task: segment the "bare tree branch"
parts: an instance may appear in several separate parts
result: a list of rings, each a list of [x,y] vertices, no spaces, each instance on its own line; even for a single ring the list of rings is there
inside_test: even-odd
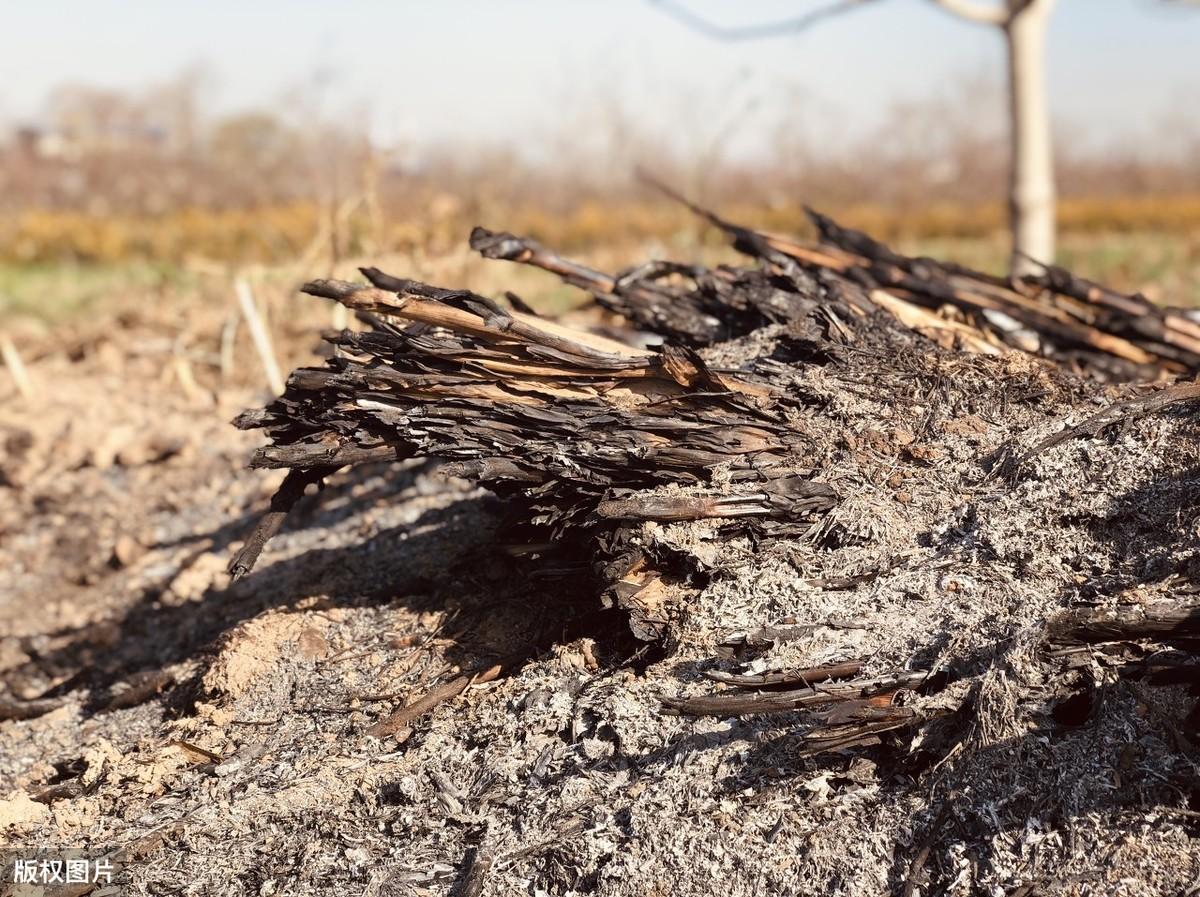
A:
[[[824,20],[850,11],[873,0],[844,0],[826,5],[796,17],[751,25],[726,27],[716,24],[694,13],[684,5],[673,0],[650,0],[651,4],[658,7],[684,25],[713,39],[724,41],[754,40],[799,33]]]
[[[972,0],[933,0],[934,4],[960,18],[976,23],[1005,27],[1010,19],[1010,11],[1001,6],[981,5]]]

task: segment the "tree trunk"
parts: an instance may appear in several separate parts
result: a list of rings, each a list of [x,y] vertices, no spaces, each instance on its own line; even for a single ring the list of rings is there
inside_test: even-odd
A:
[[[1014,276],[1038,271],[1029,259],[1053,264],[1055,252],[1055,192],[1051,124],[1047,97],[1045,40],[1047,25],[1054,0],[1009,0],[1012,15],[1004,30],[1008,55],[1011,153],[1009,185],[1009,201],[1012,248],[1011,270]]]

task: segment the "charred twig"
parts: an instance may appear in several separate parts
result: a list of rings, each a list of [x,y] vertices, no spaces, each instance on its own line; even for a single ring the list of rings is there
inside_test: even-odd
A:
[[[901,897],[913,897],[919,887],[924,884],[926,875],[925,866],[934,847],[942,835],[942,830],[949,812],[948,807],[944,806],[928,826],[926,834],[908,866]]]
[[[1049,641],[1059,644],[1091,644],[1109,642],[1147,640],[1171,643],[1195,644],[1200,638],[1200,605],[1169,603],[1155,605],[1130,605],[1113,608],[1092,608],[1068,611],[1051,620],[1046,628]]]
[[[229,564],[228,571],[235,581],[250,572],[268,541],[279,532],[288,514],[303,495],[308,485],[319,482],[337,470],[337,466],[322,465],[308,468],[296,468],[289,471],[282,484],[272,498],[269,511],[261,517],[241,548]]]
[[[471,681],[471,675],[460,675],[437,687],[424,696],[384,718],[367,729],[367,734],[381,738],[396,734],[405,728],[413,721],[448,700],[455,697],[467,688]]]
[[[1185,383],[1112,404],[1079,424],[1066,428],[1044,439],[1019,458],[1018,465],[1024,464],[1053,447],[1072,439],[1095,435],[1112,425],[1161,410],[1172,405],[1200,399],[1200,383]]]
[[[926,676],[925,671],[907,671],[880,677],[829,684],[819,688],[807,687],[794,690],[748,693],[735,692],[680,698],[665,696],[661,699],[667,711],[683,715],[728,717],[749,714],[778,713],[846,702],[862,701],[873,707],[889,707],[893,694],[903,688],[919,684]]]
[[[64,701],[50,698],[25,701],[0,696],[0,721],[9,720],[22,720],[35,719],[60,708],[64,705]]]
[[[130,676],[122,690],[114,692],[109,698],[105,706],[107,710],[121,709],[136,706],[152,698],[174,683],[176,677],[169,670],[157,669],[140,672]]]
[[[181,739],[174,739],[171,744],[213,763],[220,764],[224,758],[219,754],[204,748],[191,742]]]
[[[49,804],[59,800],[72,800],[83,795],[86,789],[79,779],[71,779],[71,780],[50,785],[30,795],[31,799],[40,803]]]
[[[728,496],[673,496],[669,497],[643,496],[601,502],[595,511],[600,517],[635,520],[676,521],[748,516],[798,516],[806,512],[828,510],[836,504],[836,495],[830,487],[799,478],[791,480],[778,480],[771,484],[772,491]]]
[[[492,853],[482,846],[471,849],[466,860],[466,868],[459,887],[454,892],[457,897],[478,897],[483,891],[494,857]]]
[[[367,734],[382,738],[399,733],[413,722],[436,707],[460,694],[471,684],[491,681],[499,676],[504,667],[501,663],[469,673],[462,674],[440,685],[421,698],[407,705],[376,723],[367,729]]]
[[[721,641],[721,648],[729,650],[737,650],[745,648],[766,648],[778,643],[786,643],[810,636],[820,627],[827,627],[841,629],[866,629],[865,625],[856,621],[842,620],[830,620],[809,624],[785,624],[773,626],[764,626],[751,631],[735,633]],[[832,580],[807,581],[807,585],[823,588],[845,588],[853,585],[857,578],[844,578],[836,582]]]
[[[791,685],[808,686],[812,684],[834,679],[845,679],[857,674],[862,670],[862,663],[857,661],[849,661],[843,663],[797,670],[750,675],[746,674],[733,674],[721,671],[709,671],[705,673],[706,677],[715,681],[734,686],[752,688]]]

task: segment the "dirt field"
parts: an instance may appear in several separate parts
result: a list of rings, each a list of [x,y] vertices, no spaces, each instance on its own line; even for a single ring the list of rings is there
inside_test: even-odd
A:
[[[1026,358],[958,360],[933,349],[868,381],[814,365],[798,384],[824,409],[810,421],[842,503],[817,537],[759,547],[746,539],[712,544],[700,526],[664,525],[653,537],[720,573],[693,584],[663,646],[636,641],[619,611],[601,609],[594,596],[547,589],[535,566],[503,551],[499,501],[420,462],[358,469],[304,500],[252,574],[232,586],[224,567],[281,478],[244,467],[259,438],[228,425],[235,413],[262,402],[251,361],[218,390],[174,361],[175,318],[157,312],[95,318],[25,343],[38,397],[5,396],[0,417],[0,737],[0,839],[12,845],[117,849],[133,894],[712,894],[978,894],[1194,894],[1200,880],[1195,753],[1180,731],[1189,695],[1115,678],[1101,656],[1045,657],[1039,647],[1044,622],[1063,607],[1173,598],[1194,587],[1199,450],[1189,412],[1165,413],[1114,434],[1056,447],[1018,484],[989,477],[986,460],[1009,441],[1026,446],[1111,399]],[[747,664],[751,673],[867,657],[868,670],[950,668],[971,711],[872,746],[807,757],[797,731],[801,717],[694,719],[664,715],[659,696],[707,693],[721,643],[740,630],[807,623],[804,638],[776,642]],[[456,697],[384,739],[365,734],[371,724],[459,675],[492,668]],[[775,331],[721,347],[723,364],[772,349]],[[280,350],[290,363],[310,355],[316,339],[297,336]],[[1097,683],[1082,711],[1061,710],[1084,680]],[[221,321],[196,317],[199,342],[216,343]],[[316,334],[317,314],[288,332]]]

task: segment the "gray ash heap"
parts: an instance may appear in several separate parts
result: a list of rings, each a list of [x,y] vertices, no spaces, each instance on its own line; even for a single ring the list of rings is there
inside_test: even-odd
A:
[[[851,781],[858,796],[839,808],[801,801],[780,844],[754,839],[738,860],[768,870],[764,890],[783,893],[995,893],[1032,884],[1042,893],[1068,893],[1105,875],[1094,856],[1121,854],[1131,880],[1183,887],[1196,872],[1171,866],[1149,840],[1181,840],[1199,795],[1194,776],[1200,606],[1194,603],[1200,460],[1190,403],[1200,386],[1172,381],[1200,370],[1200,328],[1185,315],[1050,268],[1016,283],[934,260],[909,258],[813,212],[820,240],[812,245],[750,230],[698,209],[753,260],[748,268],[651,262],[615,276],[593,271],[520,236],[475,229],[470,244],[486,256],[540,267],[591,293],[600,309],[620,316],[628,340],[542,319],[512,295],[507,303],[361,269],[370,284],[312,281],[303,291],[346,304],[366,327],[327,335],[339,352],[322,367],[296,370],[278,400],[237,420],[268,435],[252,464],[290,470],[272,509],[232,565],[244,573],[305,487],[347,466],[432,458],[442,473],[480,485],[504,499],[503,549],[531,576],[587,601],[620,609],[638,638],[657,645],[657,658],[628,689],[610,689],[591,711],[608,733],[594,750],[601,771],[660,776],[657,813],[680,814],[687,786],[659,766],[665,742],[678,750],[691,719],[728,720],[754,748],[715,738],[712,757],[736,782],[767,794],[782,762],[818,775],[821,796]],[[703,893],[721,880],[720,867],[672,865],[695,823],[644,838],[660,870],[674,868],[676,893]],[[520,753],[520,721],[482,721],[496,706],[463,711],[463,730],[483,724],[499,749]],[[642,893],[651,886],[631,853],[605,860],[612,893]],[[1031,862],[1030,819],[1073,832]],[[547,805],[536,780],[507,785],[516,804]],[[410,752],[444,751],[456,737],[436,725]],[[489,850],[521,850],[522,834],[493,825]],[[546,672],[505,663],[512,690]],[[438,702],[400,709],[406,731]],[[1129,816],[1153,812],[1160,829],[1130,828]],[[785,868],[772,860],[782,850],[802,858]],[[1126,855],[1131,837],[1145,848],[1137,860]],[[746,807],[742,826],[758,827],[756,810]],[[385,718],[373,734],[397,731]]]

